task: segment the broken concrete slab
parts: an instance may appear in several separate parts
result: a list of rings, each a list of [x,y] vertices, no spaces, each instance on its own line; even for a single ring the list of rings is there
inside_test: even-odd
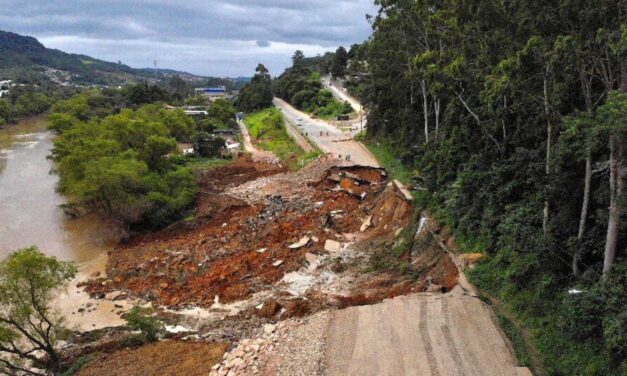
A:
[[[313,254],[309,253],[305,253],[305,258],[308,263],[308,268],[306,268],[310,271],[313,271],[317,269],[320,264],[320,262],[317,256]]]
[[[335,240],[327,239],[325,242],[324,249],[329,252],[337,252],[341,251],[341,244]]]
[[[287,247],[289,248],[292,249],[298,249],[307,246],[311,240],[311,238],[307,236],[303,237],[297,242]]]
[[[310,264],[311,264],[318,261],[318,257],[315,255],[311,253],[306,253],[305,256],[306,261]]]
[[[406,188],[401,182],[395,179],[393,182],[394,184],[402,194],[404,198],[408,201],[413,201],[413,196]]]
[[[372,227],[372,215],[369,215],[364,221],[361,226],[360,228],[360,232],[363,232],[367,230],[368,228]]]

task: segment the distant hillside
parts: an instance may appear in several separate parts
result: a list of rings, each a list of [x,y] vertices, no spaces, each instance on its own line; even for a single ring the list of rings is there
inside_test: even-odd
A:
[[[151,68],[136,69],[120,63],[109,62],[83,55],[67,53],[59,50],[47,48],[35,38],[10,32],[0,31],[0,78],[6,78],[24,82],[31,82],[50,81],[61,84],[106,85],[117,85],[141,80],[158,81],[177,75],[188,81],[206,81],[207,77],[197,76],[189,73],[170,70],[160,70],[157,78]]]

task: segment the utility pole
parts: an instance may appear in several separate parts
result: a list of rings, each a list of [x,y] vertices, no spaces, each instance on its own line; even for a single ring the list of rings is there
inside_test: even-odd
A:
[[[155,80],[159,79],[158,78],[158,75],[157,60],[154,60],[154,66]]]
[[[363,132],[363,122],[364,112],[365,110],[363,105],[361,103],[360,105],[360,133]]]

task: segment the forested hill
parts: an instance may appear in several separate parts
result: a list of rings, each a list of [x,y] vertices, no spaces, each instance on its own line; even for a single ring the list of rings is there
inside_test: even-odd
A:
[[[431,193],[429,206],[438,219],[453,228],[463,250],[487,253],[488,261],[469,273],[475,283],[505,302],[530,329],[549,375],[627,375],[627,193],[624,188],[627,175],[627,3],[623,1],[418,1],[379,1],[379,14],[373,18],[373,36],[361,46],[368,70],[361,97],[369,108],[367,142],[387,147],[415,173],[418,185]]]
[[[59,83],[64,82],[78,84],[123,84],[129,82],[154,78],[154,71],[150,69],[136,69],[120,63],[109,62],[93,58],[85,55],[71,54],[59,50],[47,48],[35,38],[4,31],[0,31],[0,78],[33,83],[45,80]],[[187,73],[170,70],[160,70],[158,79],[166,79],[176,75],[188,80],[205,78]]]

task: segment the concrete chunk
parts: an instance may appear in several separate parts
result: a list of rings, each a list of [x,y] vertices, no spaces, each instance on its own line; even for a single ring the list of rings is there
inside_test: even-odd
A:
[[[284,260],[279,260],[275,261],[272,265],[275,267],[277,267],[283,264],[284,262]]]
[[[365,219],[360,228],[360,231],[363,232],[372,226],[372,214]]]
[[[325,242],[324,249],[329,252],[339,252],[341,249],[341,244],[335,240],[327,239]]]
[[[298,242],[291,245],[287,248],[294,249],[298,249],[308,245],[311,240],[311,238],[307,236],[306,236],[302,238],[298,241]]]

